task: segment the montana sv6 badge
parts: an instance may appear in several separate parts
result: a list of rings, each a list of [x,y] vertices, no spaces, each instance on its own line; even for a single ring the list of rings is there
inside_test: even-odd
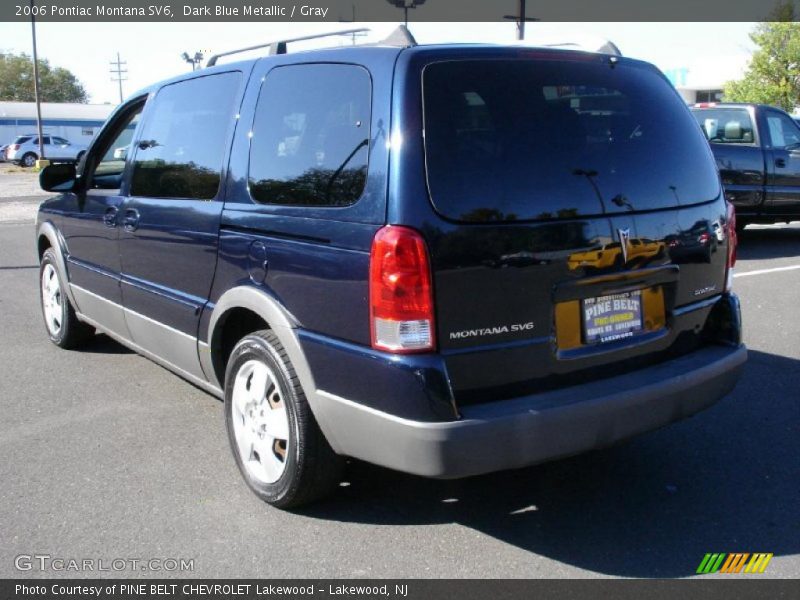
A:
[[[527,322],[525,323],[518,323],[487,328],[472,329],[452,332],[450,332],[449,336],[451,340],[460,339],[465,339],[473,337],[479,337],[494,335],[498,335],[506,333],[514,333],[533,330],[534,326],[534,322]]]

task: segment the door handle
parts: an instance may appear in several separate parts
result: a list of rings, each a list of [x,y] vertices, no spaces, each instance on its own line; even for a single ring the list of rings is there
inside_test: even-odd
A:
[[[118,207],[108,207],[103,216],[103,221],[106,226],[112,228],[116,227],[117,223],[116,219],[118,212]]]
[[[779,168],[783,168],[786,167],[786,163],[785,159],[781,158],[777,158],[776,160],[775,158],[775,166]]]
[[[127,231],[132,232],[138,229],[140,217],[138,210],[134,209],[126,209],[124,216],[122,220],[123,228]]]

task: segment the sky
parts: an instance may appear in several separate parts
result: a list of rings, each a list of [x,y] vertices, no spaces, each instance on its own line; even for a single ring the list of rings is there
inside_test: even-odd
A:
[[[73,72],[88,90],[91,103],[116,103],[120,100],[117,84],[111,81],[109,61],[116,60],[117,51],[126,63],[128,81],[123,82],[125,96],[153,83],[191,69],[181,58],[181,53],[203,51],[207,54],[258,44],[283,37],[292,37],[362,26],[371,28],[372,32],[358,41],[377,41],[389,34],[397,23],[194,23],[40,23],[36,24],[39,56]],[[753,48],[748,36],[754,23],[555,23],[537,22],[526,24],[526,39],[528,43],[562,42],[590,36],[612,40],[625,55],[649,61],[665,71],[703,65],[706,71],[721,68],[729,78],[737,77]],[[420,43],[473,42],[506,43],[515,42],[516,30],[514,23],[410,23],[409,28]],[[0,22],[0,52],[31,52],[31,31],[28,23]],[[332,44],[330,40],[305,44],[305,48]],[[335,38],[333,44],[351,43],[349,39]]]

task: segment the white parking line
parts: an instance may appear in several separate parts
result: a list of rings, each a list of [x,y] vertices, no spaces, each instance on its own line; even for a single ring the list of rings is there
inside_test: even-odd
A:
[[[800,269],[800,265],[790,265],[792,266],[779,267],[749,271],[737,273],[735,272],[733,276],[736,278],[748,276],[765,274],[777,272],[796,270]]]

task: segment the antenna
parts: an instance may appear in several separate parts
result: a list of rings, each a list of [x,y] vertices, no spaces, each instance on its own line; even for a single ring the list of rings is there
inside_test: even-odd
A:
[[[129,71],[125,67],[127,66],[127,62],[121,60],[119,52],[117,52],[117,61],[110,61],[110,67],[111,81],[118,81],[119,89],[120,104],[124,100],[123,94],[122,81],[126,81],[127,77],[123,75]],[[115,74],[117,78],[113,78]]]

